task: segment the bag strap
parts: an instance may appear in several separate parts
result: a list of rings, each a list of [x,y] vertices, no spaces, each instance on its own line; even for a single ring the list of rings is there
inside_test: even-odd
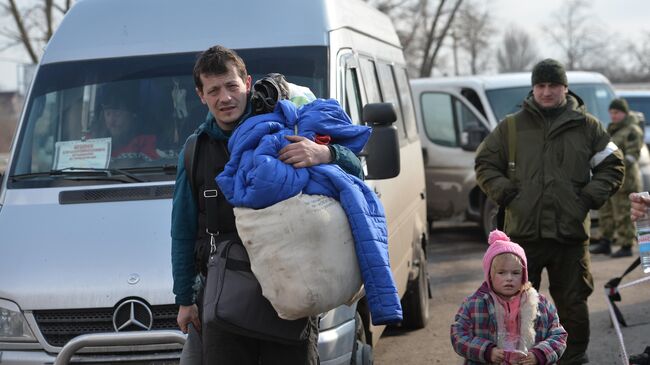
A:
[[[205,218],[206,232],[213,238],[220,233],[220,228],[218,216],[219,212],[218,198],[222,193],[215,180],[216,176],[212,176],[209,172],[216,166],[223,166],[229,161],[229,154],[224,140],[213,140],[206,143],[202,143],[202,148],[196,151],[203,154],[202,160],[204,171],[204,189],[201,196],[205,199]],[[203,151],[203,148],[207,148],[209,143],[217,144],[216,148],[210,148]]]
[[[506,117],[506,121],[508,129],[508,175],[511,181],[515,181],[516,162],[516,123],[514,115],[509,115]]]
[[[196,169],[197,143],[198,139],[201,134],[195,132],[189,136],[186,142],[184,152],[184,160],[186,175],[194,197],[197,198],[197,189],[195,179]]]

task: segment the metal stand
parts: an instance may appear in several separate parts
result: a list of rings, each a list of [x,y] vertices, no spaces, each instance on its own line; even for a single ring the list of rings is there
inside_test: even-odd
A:
[[[606,300],[608,307],[612,323],[613,323],[619,343],[619,359],[621,364],[625,365],[629,365],[628,355],[625,348],[623,336],[621,330],[621,328],[614,310],[612,303],[609,298],[611,288],[605,288],[605,292]],[[646,277],[639,279],[633,281],[622,285],[618,285],[615,289],[618,290],[636,285],[646,281],[650,281],[650,276],[646,276]]]

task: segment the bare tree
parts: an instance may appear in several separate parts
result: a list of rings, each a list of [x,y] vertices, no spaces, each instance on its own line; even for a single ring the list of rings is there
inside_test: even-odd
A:
[[[21,0],[19,7],[17,0],[2,0],[0,7],[3,10],[4,16],[11,17],[13,26],[6,28],[0,30],[0,36],[5,40],[0,42],[0,51],[19,45],[23,47],[29,58],[32,63],[38,63],[43,47],[51,37],[55,29],[62,17],[72,6],[73,0]]]
[[[446,0],[365,0],[388,15],[392,19],[403,47],[411,75],[423,77],[431,76],[432,71],[436,64],[437,57],[450,30],[457,12],[463,0],[454,0],[450,2]]]
[[[488,9],[483,10],[479,9],[473,1],[471,2],[466,2],[460,10],[459,18],[455,25],[455,32],[458,37],[458,44],[460,48],[466,51],[469,57],[470,68],[471,74],[475,75],[484,70],[488,62],[487,54],[489,53],[490,40],[495,29]]]
[[[419,74],[420,77],[427,77],[431,75],[436,59],[446,37],[454,21],[454,19],[462,3],[462,0],[457,0],[450,11],[444,11],[445,0],[440,0],[437,9],[434,14],[426,33],[424,40],[424,51]],[[445,14],[447,14],[445,23],[439,31],[438,29],[438,24],[442,19]]]
[[[552,17],[556,22],[545,27],[546,32],[550,35],[553,42],[561,48],[564,54],[566,68],[570,70],[585,68],[593,68],[597,64],[597,60],[602,54],[606,54],[605,50],[607,43],[607,38],[595,19],[593,15],[588,13],[589,3],[585,0],[571,0],[562,4],[560,8],[554,13]]]
[[[640,43],[631,44],[629,47],[629,52],[636,66],[634,71],[640,75],[644,75],[646,79],[650,74],[650,32],[646,31]]]
[[[534,46],[532,37],[522,29],[516,26],[512,25],[504,33],[502,46],[498,51],[497,55],[498,69],[499,72],[518,72],[530,70],[531,66],[538,58],[537,52]]]

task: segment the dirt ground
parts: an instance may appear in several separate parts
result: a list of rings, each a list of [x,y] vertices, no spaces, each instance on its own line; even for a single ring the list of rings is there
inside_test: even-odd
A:
[[[454,315],[463,299],[477,289],[483,278],[481,262],[485,247],[484,238],[478,228],[450,228],[433,230],[428,248],[429,270],[434,298],[430,301],[431,317],[426,329],[411,332],[389,327],[381,338],[375,350],[375,365],[461,364],[462,360],[452,349],[449,337],[449,328]],[[590,364],[622,364],[620,353],[621,346],[610,318],[604,286],[607,281],[622,274],[635,258],[614,259],[601,255],[593,255],[592,261],[595,289],[589,300],[591,324],[591,338],[588,353]],[[637,285],[620,289],[622,300],[618,305],[628,324],[627,328],[622,328],[623,344],[628,354],[641,353],[650,343],[650,280]],[[624,279],[621,285],[645,277],[638,267]],[[547,287],[548,282],[544,277],[541,292],[550,298]]]

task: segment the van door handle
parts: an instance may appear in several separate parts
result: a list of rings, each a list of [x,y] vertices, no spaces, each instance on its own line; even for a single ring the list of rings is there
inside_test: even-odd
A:
[[[374,193],[376,194],[378,198],[381,198],[381,194],[379,190],[378,190],[376,186],[373,189]]]
[[[422,149],[423,161],[425,165],[428,163],[428,153],[427,149],[423,147]]]

